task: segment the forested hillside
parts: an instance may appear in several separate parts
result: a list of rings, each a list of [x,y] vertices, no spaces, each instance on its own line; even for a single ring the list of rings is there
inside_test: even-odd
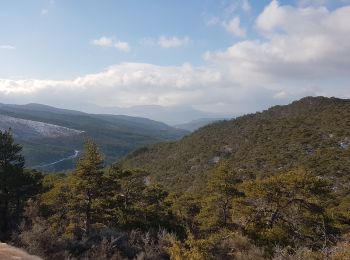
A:
[[[161,259],[185,260],[248,259],[296,260],[307,259],[344,260],[350,257],[349,123],[349,100],[318,98],[304,98],[288,106],[271,108],[267,111],[208,126],[177,142],[157,145],[134,152],[124,164],[118,163],[106,166],[105,156],[93,140],[87,140],[75,168],[65,174],[43,174],[34,170],[25,169],[21,146],[15,143],[11,131],[0,131],[0,240],[24,249],[31,254],[47,259],[138,259],[142,260]],[[140,161],[139,169],[130,169],[126,165],[133,167],[137,157]],[[188,160],[195,157],[199,160]]]
[[[172,190],[184,190],[202,185],[206,180],[211,169],[215,169],[220,161],[225,161],[244,179],[256,178],[254,176],[268,176],[274,173],[286,171],[301,166],[312,171],[316,174],[331,179],[339,186],[346,186],[350,177],[350,100],[320,97],[307,97],[286,106],[275,106],[265,111],[243,116],[233,120],[218,122],[202,128],[179,141],[158,144],[142,148],[127,157],[123,162],[124,167],[141,168],[151,172],[151,178]]]
[[[74,166],[74,159],[76,156],[76,151],[80,151],[83,146],[84,139],[88,137],[92,138],[98,143],[105,154],[107,162],[110,163],[137,148],[147,144],[178,139],[188,132],[174,128],[162,123],[144,118],[131,117],[120,115],[103,115],[89,114],[77,111],[56,108],[39,104],[17,105],[8,105],[0,104],[0,129],[5,130],[11,128],[15,138],[24,148],[23,152],[26,159],[26,165],[30,167],[36,167],[41,170],[52,170],[50,171],[70,169]]]

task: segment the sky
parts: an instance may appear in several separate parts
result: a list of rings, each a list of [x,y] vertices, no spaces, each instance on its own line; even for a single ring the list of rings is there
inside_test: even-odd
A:
[[[65,108],[121,107],[152,105],[183,107],[187,106],[214,113],[235,114],[255,112],[276,104],[285,104],[305,96],[333,96],[350,99],[350,0],[176,0],[0,0],[0,103],[41,103]]]

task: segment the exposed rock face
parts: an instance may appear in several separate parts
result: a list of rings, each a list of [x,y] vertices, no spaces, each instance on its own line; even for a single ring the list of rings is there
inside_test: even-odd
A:
[[[0,259],[3,260],[42,260],[42,259],[36,256],[30,255],[22,250],[11,246],[6,244],[7,243],[0,243]]]

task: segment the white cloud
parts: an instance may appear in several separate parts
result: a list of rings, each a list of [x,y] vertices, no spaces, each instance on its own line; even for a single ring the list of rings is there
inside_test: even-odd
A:
[[[349,77],[350,60],[346,57],[350,56],[350,7],[340,8],[332,12],[324,8],[296,8],[289,6],[280,6],[277,1],[272,1],[259,16],[256,21],[256,28],[263,34],[263,39],[243,41],[233,45],[225,51],[207,53],[206,58],[230,71],[233,78],[246,82],[250,78],[254,80],[284,80],[312,80],[323,78]]]
[[[16,48],[14,46],[6,44],[7,45],[0,45],[0,49],[11,50],[15,50]]]
[[[263,86],[273,93],[273,99],[290,99],[310,95],[320,95],[346,97],[350,98],[349,89],[350,77],[349,73],[350,67],[350,20],[350,7],[344,7],[331,11],[323,7],[298,8],[290,6],[281,6],[278,1],[272,1],[256,19],[256,28],[263,38],[238,42],[224,51],[205,53],[206,61],[212,62],[229,81],[244,88],[255,88],[259,86]]]
[[[168,67],[142,63],[124,63],[119,65],[113,66],[100,73],[86,75],[72,80],[55,81],[49,80],[16,80],[0,79],[0,97],[10,100],[16,97],[20,97],[24,100],[27,96],[40,102],[47,102],[51,101],[64,100],[67,102],[77,100],[89,100],[89,102],[102,105],[121,106],[141,105],[148,104],[169,105],[186,104],[194,101],[201,97],[207,99],[206,93],[213,85],[221,82],[221,76],[218,71],[199,67],[193,67],[189,64],[185,64],[181,66],[170,66]]]
[[[220,110],[233,113],[250,112],[275,103],[279,103],[307,95],[318,95],[350,97],[349,87],[350,81],[350,7],[344,7],[331,11],[324,7],[297,7],[282,5],[277,1],[272,1],[256,19],[254,28],[261,36],[240,41],[224,50],[207,52],[204,56],[207,63],[200,68],[186,64],[179,66],[160,66],[142,63],[123,63],[109,68],[99,73],[84,75],[71,80],[58,81],[40,80],[16,80],[0,79],[0,99],[7,102],[14,99],[31,102],[52,103],[73,103],[78,100],[87,100],[91,103],[107,106],[126,106],[152,104],[165,105],[186,105],[191,104],[199,108],[214,111]],[[108,38],[100,38],[94,44],[113,48],[116,41]],[[158,44],[158,38],[146,40],[154,45]],[[175,45],[168,43],[168,47]]]
[[[92,44],[103,47],[109,47],[113,46],[113,42],[112,38],[105,37],[101,37],[101,38],[93,40],[92,39]]]
[[[223,25],[226,30],[230,33],[238,37],[245,37],[246,33],[246,31],[245,29],[241,27],[240,20],[241,19],[237,16],[236,16],[228,22],[223,22]]]
[[[94,45],[102,47],[113,47],[121,51],[127,52],[131,49],[129,44],[128,43],[123,41],[115,40],[113,38],[105,37],[101,37],[101,38],[93,40],[90,42]]]
[[[160,47],[165,48],[177,48],[189,45],[191,43],[191,39],[188,37],[180,38],[173,36],[170,37],[162,36],[158,39],[157,43]]]
[[[114,43],[114,47],[119,50],[126,52],[130,51],[130,47],[128,43],[126,42],[121,41],[117,41]]]

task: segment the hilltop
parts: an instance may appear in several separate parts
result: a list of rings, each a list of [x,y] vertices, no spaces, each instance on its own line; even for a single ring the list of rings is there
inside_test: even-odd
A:
[[[350,100],[346,99],[319,97],[307,97],[284,106],[276,106],[264,111],[239,117],[232,120],[218,122],[204,127],[176,142],[170,142],[153,145],[142,148],[126,157],[121,163],[126,167],[145,169],[151,173],[150,178],[173,190],[184,190],[200,186],[205,182],[212,169],[216,168],[219,163],[226,160],[241,177],[247,179],[259,176],[268,176],[277,172],[284,171],[302,166],[312,171],[318,175],[325,175],[335,181],[340,186],[349,179],[350,159]]]

